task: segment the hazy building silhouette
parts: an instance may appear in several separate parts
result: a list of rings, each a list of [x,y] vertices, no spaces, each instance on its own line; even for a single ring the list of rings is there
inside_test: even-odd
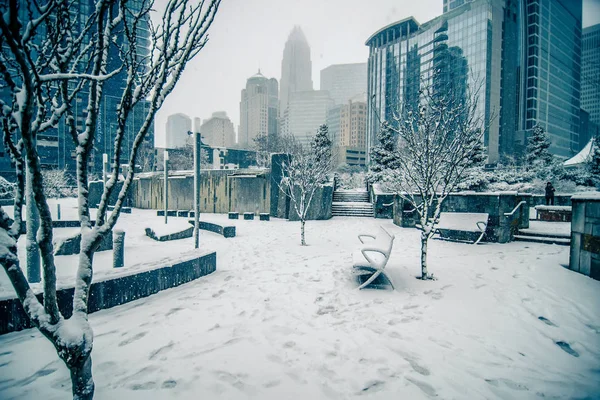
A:
[[[173,149],[182,148],[186,146],[188,142],[188,138],[189,134],[192,130],[192,121],[190,117],[182,113],[176,113],[168,116],[166,124],[165,139],[165,149]]]
[[[313,90],[312,73],[312,65],[309,45],[304,34],[299,26],[295,26],[289,36],[284,48],[282,63],[280,86],[280,103],[279,112],[282,117],[290,102],[291,94],[295,92],[301,92]]]
[[[225,111],[213,113],[211,117],[203,122],[200,128],[200,132],[204,143],[212,147],[225,147],[229,148],[235,145],[235,132],[233,124],[230,120]]]
[[[335,104],[345,104],[352,98],[358,95],[366,95],[367,87],[367,63],[354,63],[352,64],[334,64],[320,71],[320,89],[329,91],[331,97]]]
[[[278,81],[274,78],[268,79],[259,72],[247,80],[246,88],[242,90],[241,94],[240,109],[240,125],[238,131],[238,147],[249,149],[254,145],[253,139],[260,135],[266,135],[270,137],[273,135],[277,135],[279,130],[278,125]]]
[[[289,105],[284,114],[282,125],[282,135],[292,134],[302,145],[308,145],[310,141],[317,131],[320,125],[325,124],[327,120],[327,112],[329,108],[333,106],[333,101],[330,97],[328,91],[312,91],[297,92],[292,93],[290,98]]]

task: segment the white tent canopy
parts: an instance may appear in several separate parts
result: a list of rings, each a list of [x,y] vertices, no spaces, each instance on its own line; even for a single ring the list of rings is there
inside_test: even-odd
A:
[[[595,146],[593,137],[580,152],[571,158],[565,161],[563,164],[566,167],[577,167],[588,162],[590,160],[593,148]]]

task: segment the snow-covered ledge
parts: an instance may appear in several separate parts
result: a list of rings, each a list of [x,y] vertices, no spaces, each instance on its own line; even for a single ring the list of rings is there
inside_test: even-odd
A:
[[[600,281],[600,192],[588,192],[574,195],[571,199],[572,203],[571,242],[569,268]]]
[[[209,252],[199,253],[194,251],[174,259],[157,261],[150,266],[146,265],[137,265],[118,269],[109,275],[93,282],[90,289],[88,308],[90,313],[100,310],[124,304],[134,300],[146,297],[166,289],[178,286],[214,272],[216,268],[216,252]],[[11,332],[18,331],[32,327],[30,320],[25,314],[19,300],[15,297],[0,299],[0,335]],[[72,310],[73,287],[65,287],[58,290],[57,294],[60,311],[66,318],[70,317]],[[41,300],[43,295],[38,292],[37,297]]]

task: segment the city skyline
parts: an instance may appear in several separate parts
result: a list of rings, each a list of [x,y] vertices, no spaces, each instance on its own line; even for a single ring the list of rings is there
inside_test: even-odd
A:
[[[276,7],[271,7],[272,2],[268,0],[257,0],[250,2],[232,0],[224,3],[211,30],[210,40],[200,56],[191,62],[179,85],[157,115],[156,126],[157,146],[164,135],[163,129],[167,115],[181,112],[207,119],[214,111],[223,110],[227,112],[235,126],[239,126],[239,92],[245,86],[246,80],[260,68],[264,75],[280,79],[282,54],[287,37],[295,24],[301,26],[311,48],[313,87],[320,88],[320,71],[333,64],[360,63],[368,60],[368,49],[364,44],[370,35],[383,26],[411,16],[421,23],[432,19],[442,14],[443,0],[427,0],[422,2],[400,3],[394,0],[381,0],[375,8],[370,2],[337,0],[320,1],[310,0],[299,2],[291,0],[281,0]],[[600,23],[600,0],[583,0],[583,27]],[[261,20],[261,27],[257,28],[256,20]],[[327,15],[337,15],[334,20]],[[232,63],[233,55],[237,61]],[[236,32],[245,32],[241,36]]]

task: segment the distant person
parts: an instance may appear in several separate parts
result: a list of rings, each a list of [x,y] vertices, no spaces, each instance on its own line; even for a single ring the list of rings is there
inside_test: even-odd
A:
[[[545,193],[546,205],[554,205],[554,197],[555,189],[551,183],[552,182],[547,182],[547,184],[545,188]]]

